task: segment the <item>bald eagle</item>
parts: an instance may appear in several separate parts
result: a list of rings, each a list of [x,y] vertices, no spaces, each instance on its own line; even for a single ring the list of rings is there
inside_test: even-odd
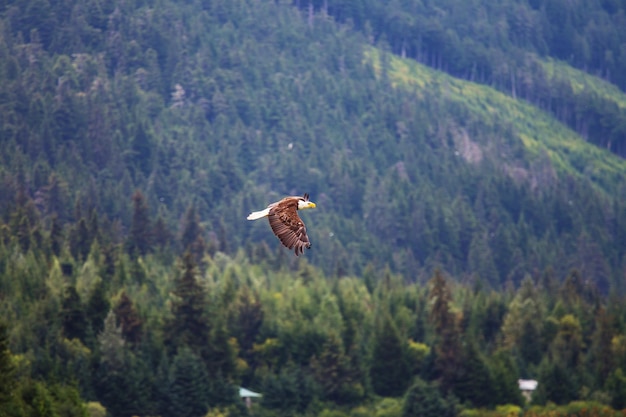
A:
[[[273,232],[285,247],[294,250],[296,257],[303,253],[304,248],[310,249],[311,245],[306,231],[306,227],[298,215],[297,210],[302,210],[316,207],[315,203],[309,201],[309,194],[305,193],[303,197],[297,196],[286,197],[279,201],[269,204],[267,208],[260,211],[253,212],[246,218],[249,220],[256,220],[264,217],[268,217],[269,223]]]

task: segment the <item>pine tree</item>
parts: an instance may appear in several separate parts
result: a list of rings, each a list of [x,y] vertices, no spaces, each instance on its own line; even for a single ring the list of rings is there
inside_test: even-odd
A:
[[[154,241],[155,246],[161,250],[165,251],[170,248],[172,239],[172,234],[167,225],[164,218],[160,214],[156,220],[153,227],[152,234]]]
[[[201,225],[194,206],[193,205],[188,208],[185,214],[183,222],[183,228],[181,238],[181,245],[183,249],[190,252],[193,256],[197,265],[204,269],[204,257],[208,250],[208,246],[204,238],[204,229]]]
[[[121,328],[122,334],[125,340],[134,345],[136,345],[141,341],[143,330],[143,321],[136,310],[131,299],[128,296],[125,291],[123,291],[118,302],[113,310]]]
[[[435,330],[436,338],[434,349],[436,355],[435,362],[435,368],[441,380],[442,388],[446,390],[452,389],[456,378],[457,372],[460,367],[461,351],[459,322],[457,318],[451,310],[452,297],[448,286],[442,272],[438,268],[430,282],[430,291],[428,296],[431,306],[429,318]]]
[[[103,330],[98,336],[98,341],[100,345],[100,363],[105,366],[108,373],[119,373],[124,371],[126,361],[124,348],[125,341],[122,335],[122,328],[116,324],[116,316],[112,309],[107,315],[103,326]]]
[[[486,407],[493,405],[494,395],[494,382],[489,369],[484,359],[479,353],[474,341],[468,341],[463,351],[463,355],[461,365],[454,382],[454,392],[458,398],[464,401],[468,401],[477,408]]]
[[[310,363],[311,370],[316,381],[321,388],[324,398],[339,404],[344,404],[353,402],[359,398],[362,394],[358,388],[358,381],[355,380],[355,373],[351,368],[350,358],[345,354],[341,338],[337,334],[331,333],[325,343],[319,356],[313,357]]]
[[[524,404],[524,399],[518,385],[518,379],[520,374],[514,362],[515,358],[511,355],[509,351],[501,350],[492,355],[491,367],[493,390],[492,404],[515,404],[520,406]]]
[[[410,369],[406,360],[405,347],[397,328],[388,313],[383,313],[376,330],[376,334],[373,346],[370,373],[370,377],[373,389],[378,395],[385,396],[398,396],[404,393],[410,380]]]
[[[204,416],[207,412],[210,406],[209,401],[210,385],[209,387],[209,376],[201,359],[196,355],[187,347],[182,347],[174,357],[169,380],[169,403],[167,408],[169,416],[176,417],[193,417]]]
[[[72,339],[76,338],[84,341],[87,334],[87,330],[88,324],[84,309],[79,296],[74,286],[70,285],[66,289],[64,298],[62,304],[61,313],[60,311],[63,333],[67,339]]]
[[[207,297],[205,290],[197,280],[196,264],[190,252],[183,254],[181,273],[176,279],[173,294],[174,298],[171,304],[172,318],[165,328],[166,342],[172,352],[178,347],[188,346],[195,354],[203,357],[209,344],[210,328],[205,309]]]
[[[51,227],[49,238],[50,242],[50,247],[54,255],[58,257],[60,256],[63,243],[63,232],[62,227],[60,223],[59,217],[53,214],[51,222],[52,222]]]
[[[128,250],[129,254],[137,256],[143,256],[150,252],[152,245],[152,231],[149,216],[149,210],[144,195],[137,189],[132,196],[133,210],[132,222],[128,240]]]
[[[91,248],[92,239],[88,227],[86,219],[81,216],[77,224],[70,232],[69,241],[70,251],[73,257],[78,260],[84,261],[87,257]]]
[[[106,295],[105,285],[104,281],[100,279],[96,284],[88,300],[86,308],[86,315],[92,330],[96,335],[100,333],[104,326],[104,321],[110,309],[110,303]]]
[[[437,417],[449,415],[449,410],[438,389],[420,378],[417,378],[413,384],[408,390],[404,398],[401,417]]]
[[[143,362],[136,359],[126,346],[121,327],[116,324],[115,314],[111,310],[105,321],[104,329],[98,337],[101,355],[99,368],[94,381],[98,397],[110,413],[115,416],[128,417],[146,412],[149,402],[149,381],[147,377],[148,373]]]
[[[8,407],[8,403],[12,401],[12,394],[16,386],[16,382],[14,378],[15,370],[8,344],[8,333],[6,324],[0,321],[0,409]]]
[[[619,410],[626,409],[626,376],[621,368],[616,368],[609,376],[606,381],[606,387],[608,391],[611,396],[611,405],[614,409]]]

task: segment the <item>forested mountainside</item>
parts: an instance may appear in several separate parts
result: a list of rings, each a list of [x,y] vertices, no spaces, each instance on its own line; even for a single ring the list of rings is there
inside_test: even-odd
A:
[[[626,156],[626,108],[618,97],[603,94],[586,82],[571,77],[571,71],[565,74],[546,69],[546,59],[556,59],[626,90],[626,5],[623,1],[513,0],[487,2],[480,0],[408,1],[368,0],[356,2],[348,0],[293,1],[303,9],[322,12],[361,31],[373,41],[386,42],[394,53],[411,58],[461,78],[489,85],[515,97],[523,99],[549,112],[593,143],[605,147],[622,156]]]
[[[625,100],[620,79],[609,65],[568,60],[551,50],[501,41],[497,51],[514,72],[515,88],[487,75],[488,65],[468,74],[450,69],[451,55],[425,59],[436,49],[401,48],[383,21],[401,9],[420,24],[405,28],[407,42],[416,42],[412,31],[431,22],[446,26],[446,36],[460,28],[457,4],[417,7],[418,2],[378,2],[356,18],[357,7],[328,2],[121,0],[0,0],[0,410],[11,416],[162,416],[249,415],[235,391],[240,384],[264,393],[252,413],[269,416],[385,416],[483,414],[569,415],[585,410],[610,417],[626,406],[626,313],[624,301],[626,258],[626,162],[622,157],[621,113]],[[318,209],[302,213],[314,246],[298,259],[281,247],[265,222],[247,222],[246,215],[286,195],[309,192]],[[593,16],[614,32],[620,46],[622,6],[590,5]],[[531,403],[525,403],[516,387],[518,377],[540,380]],[[525,77],[525,66],[513,64],[523,45],[541,78]],[[491,6],[476,2],[467,18],[493,16]],[[491,48],[496,47],[468,29],[461,38]],[[518,6],[541,17],[549,3]],[[575,32],[589,43],[594,35],[578,20]],[[607,46],[619,66],[620,48]],[[581,70],[602,70],[603,81]]]
[[[53,3],[38,1],[5,2],[2,8],[1,87],[2,178],[0,208],[8,225],[19,205],[34,204],[25,229],[49,231],[54,217],[67,238],[83,217],[87,223],[92,211],[110,227],[103,228],[115,244],[130,232],[132,215],[131,197],[136,189],[145,196],[151,223],[159,219],[165,235],[178,233],[187,210],[198,214],[212,249],[234,254],[238,247],[280,249],[266,225],[246,223],[245,215],[287,194],[310,193],[320,208],[304,215],[315,247],[306,256],[330,274],[358,273],[369,263],[379,270],[387,265],[411,279],[426,279],[435,264],[464,279],[476,276],[496,287],[508,280],[517,285],[525,274],[552,266],[562,276],[575,266],[604,291],[623,281],[625,233],[624,160],[596,149],[552,119],[530,135],[522,126],[535,120],[538,114],[520,106],[514,114],[515,124],[498,117],[498,106],[507,107],[504,94],[490,104],[468,92],[466,101],[449,97],[437,82],[390,89],[395,80],[378,77],[362,51],[367,39],[323,15],[303,13],[288,5],[265,2],[205,2],[180,5],[170,2],[91,2]],[[541,143],[572,136],[575,147],[542,149]],[[487,116],[476,109],[490,107]]]

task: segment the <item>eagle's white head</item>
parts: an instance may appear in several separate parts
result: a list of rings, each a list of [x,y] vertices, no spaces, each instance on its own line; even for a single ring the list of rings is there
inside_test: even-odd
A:
[[[298,200],[298,210],[308,209],[311,208],[315,208],[316,204],[310,201],[309,200],[309,194],[305,193],[303,197]]]
[[[298,210],[308,209],[311,208],[315,208],[316,206],[316,204],[310,201],[302,199],[301,198],[298,202]]]

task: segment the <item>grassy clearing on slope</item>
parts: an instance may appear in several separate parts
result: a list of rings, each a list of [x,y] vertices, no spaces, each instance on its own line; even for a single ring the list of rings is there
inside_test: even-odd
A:
[[[545,60],[537,60],[545,72],[549,80],[565,81],[569,82],[574,93],[580,93],[584,91],[592,92],[604,99],[615,103],[622,109],[626,108],[626,95],[616,86],[604,80],[572,67],[563,62],[551,59]]]
[[[415,61],[388,55],[388,77],[394,87],[411,87],[419,97],[437,96],[466,107],[486,125],[511,126],[515,135],[524,145],[530,156],[537,158],[547,154],[558,172],[588,178],[609,192],[622,182],[626,172],[626,161],[604,150],[590,144],[574,132],[541,110],[525,102],[517,100],[486,86],[458,79],[420,64]],[[378,75],[381,71],[380,50],[371,48],[365,51],[365,60],[372,65]]]

